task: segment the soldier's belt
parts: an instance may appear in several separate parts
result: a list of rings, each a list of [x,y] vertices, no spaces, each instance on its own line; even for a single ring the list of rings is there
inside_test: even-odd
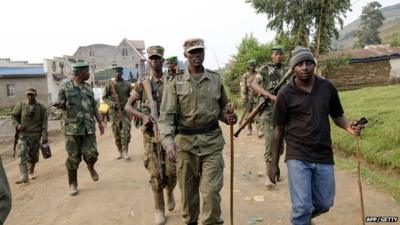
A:
[[[185,135],[191,135],[202,134],[210,132],[216,130],[219,126],[218,122],[214,122],[214,123],[202,127],[192,128],[179,128],[177,129],[177,133]]]

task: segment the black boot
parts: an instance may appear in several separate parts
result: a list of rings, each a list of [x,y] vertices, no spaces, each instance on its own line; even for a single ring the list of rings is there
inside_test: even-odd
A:
[[[77,170],[67,170],[68,174],[69,185],[71,190],[70,191],[70,195],[73,196],[77,195],[78,193],[78,188],[77,190],[78,185],[77,178]]]
[[[90,173],[91,177],[93,181],[98,181],[99,179],[99,178],[98,174],[94,168],[94,164],[88,164],[87,166]]]

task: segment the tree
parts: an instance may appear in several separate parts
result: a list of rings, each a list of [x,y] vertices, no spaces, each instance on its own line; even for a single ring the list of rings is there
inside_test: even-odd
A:
[[[311,47],[318,59],[319,53],[324,53],[329,51],[332,37],[338,38],[338,32],[337,23],[341,28],[343,25],[343,17],[345,17],[345,13],[350,10],[351,5],[350,0],[298,0],[294,1],[284,0],[246,0],[246,2],[251,4],[257,13],[265,13],[268,19],[267,28],[271,29],[276,31],[278,36],[284,35],[288,35],[292,41],[292,45],[299,45]]]
[[[380,3],[375,1],[370,3],[363,7],[362,13],[360,17],[361,22],[360,28],[356,33],[358,40],[354,47],[363,47],[370,44],[381,44],[381,40],[379,36],[379,32],[378,29],[383,25],[385,18],[380,10],[381,6],[382,7]]]

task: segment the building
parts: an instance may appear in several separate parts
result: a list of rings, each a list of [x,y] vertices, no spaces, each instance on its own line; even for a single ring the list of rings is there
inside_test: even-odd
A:
[[[329,72],[323,75],[330,80],[338,89],[349,89],[370,86],[376,86],[396,83],[400,83],[400,46],[393,47],[386,45],[368,45],[361,49],[356,49],[331,53],[334,57],[343,56],[351,57],[347,66]],[[325,60],[330,57],[324,56],[320,59]]]
[[[0,65],[0,108],[8,107],[12,107],[18,102],[26,99],[25,91],[29,87],[33,87],[37,89],[38,95],[38,100],[42,103],[46,105],[48,104],[48,100],[46,76],[43,65],[39,64],[32,64],[30,67],[28,63],[22,63],[25,65],[19,65],[13,62],[13,66],[7,65]]]

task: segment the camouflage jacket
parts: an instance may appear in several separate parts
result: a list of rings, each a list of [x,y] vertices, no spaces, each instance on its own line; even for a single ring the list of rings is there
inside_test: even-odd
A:
[[[257,76],[256,74],[255,79],[259,79],[262,83],[263,88],[266,90],[271,91],[279,82],[282,79],[285,72],[283,68],[283,66],[279,67],[275,65],[271,64],[267,64],[269,65],[264,65],[259,68],[258,71]]]
[[[102,100],[111,106],[116,104],[117,100],[113,97],[112,84],[112,82],[115,82],[115,88],[118,99],[120,106],[121,111],[123,112],[126,104],[130,95],[132,88],[131,84],[122,79],[118,80],[114,79],[111,79],[105,87],[103,93]],[[113,107],[110,107],[110,113],[111,115],[116,113],[117,108]]]
[[[95,134],[96,129],[95,126],[95,110],[96,104],[92,87],[88,83],[84,82],[78,86],[72,78],[62,84],[61,88],[58,95],[59,101],[66,101],[66,107],[63,111],[62,116],[62,128],[65,135],[78,135]]]
[[[26,129],[18,134],[23,135],[28,135],[32,133],[41,133],[42,139],[47,139],[48,117],[47,111],[44,105],[38,102],[30,106],[26,100],[17,104],[14,109],[11,115],[12,122],[15,128],[16,127],[21,124],[25,125]]]

